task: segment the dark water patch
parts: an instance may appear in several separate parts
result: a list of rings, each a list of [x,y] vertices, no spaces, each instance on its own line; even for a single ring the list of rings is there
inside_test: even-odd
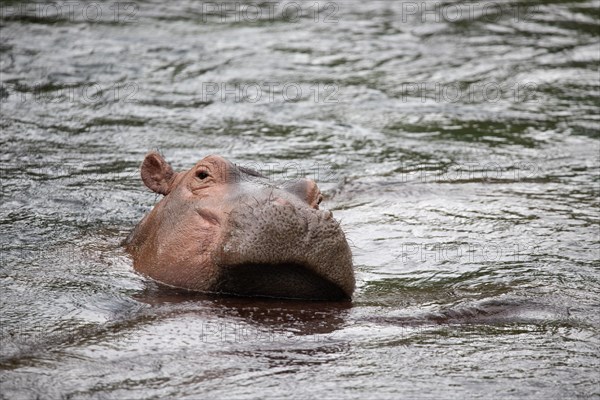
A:
[[[402,330],[413,331],[414,335],[396,342],[386,344],[391,346],[412,343],[426,339],[427,335],[434,337],[441,336],[460,338],[464,335],[475,334],[494,336],[501,335],[540,334],[555,334],[564,329],[570,329],[581,331],[589,328],[586,324],[569,319],[568,314],[563,313],[567,317],[559,318],[561,314],[544,306],[526,305],[513,306],[503,303],[492,306],[490,304],[467,307],[454,310],[446,310],[439,312],[421,315],[400,317],[378,317],[368,318],[369,322]],[[425,338],[418,336],[423,333]]]
[[[385,129],[391,132],[398,130],[413,133],[425,133],[423,134],[435,133],[439,139],[448,139],[469,142],[482,142],[492,146],[513,145],[517,144],[526,147],[535,147],[541,144],[534,139],[527,137],[527,133],[531,128],[530,123],[520,123],[513,121],[509,122],[493,121],[474,121],[465,126],[464,122],[459,125],[454,124],[450,120],[450,126],[446,125],[436,126],[431,124],[422,126],[416,125],[407,125],[403,124],[388,127]]]

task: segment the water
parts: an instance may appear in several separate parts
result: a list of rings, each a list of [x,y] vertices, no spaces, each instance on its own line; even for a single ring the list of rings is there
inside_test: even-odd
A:
[[[4,398],[465,398],[586,398],[599,395],[600,257],[599,203],[599,1],[565,1],[432,4],[383,1],[320,2],[318,13],[313,2],[264,4],[258,19],[256,7],[221,3],[138,1],[134,3],[77,3],[71,9],[15,2],[3,3],[0,36],[2,155],[0,392]],[[358,288],[353,303],[318,303],[192,296],[166,292],[135,273],[119,243],[158,199],[141,184],[138,169],[145,152],[158,148],[177,170],[187,168],[204,156],[215,152],[275,178],[314,177],[326,195],[325,204],[342,223],[353,249]]]

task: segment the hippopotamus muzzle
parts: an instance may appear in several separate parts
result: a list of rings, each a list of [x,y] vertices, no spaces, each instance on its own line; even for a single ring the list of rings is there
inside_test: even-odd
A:
[[[342,229],[330,211],[318,209],[322,196],[315,182],[309,179],[300,179],[277,185],[255,171],[238,166],[219,156],[207,156],[189,170],[176,173],[159,153],[151,152],[145,157],[141,170],[142,179],[149,188],[164,196],[136,227],[125,241],[126,250],[130,253],[137,271],[164,285],[187,290],[235,295],[320,300],[342,300],[351,298],[355,285],[351,252]]]

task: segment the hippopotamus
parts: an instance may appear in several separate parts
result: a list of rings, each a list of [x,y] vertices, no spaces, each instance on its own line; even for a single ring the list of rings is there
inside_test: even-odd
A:
[[[341,226],[333,217],[331,211],[319,209],[323,198],[316,183],[307,177],[277,184],[254,170],[237,165],[220,156],[212,155],[205,157],[188,170],[176,172],[159,153],[153,151],[146,155],[141,166],[141,178],[145,185],[155,193],[164,196],[138,224],[124,242],[125,249],[132,256],[134,269],[140,273],[165,286],[191,291],[232,295],[313,300],[350,300],[355,287],[351,250]]]

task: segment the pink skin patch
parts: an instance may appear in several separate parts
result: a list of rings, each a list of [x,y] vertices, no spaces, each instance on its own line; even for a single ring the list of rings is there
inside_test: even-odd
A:
[[[288,201],[282,198],[279,197],[273,200],[272,201],[273,204],[284,206],[290,204]]]

